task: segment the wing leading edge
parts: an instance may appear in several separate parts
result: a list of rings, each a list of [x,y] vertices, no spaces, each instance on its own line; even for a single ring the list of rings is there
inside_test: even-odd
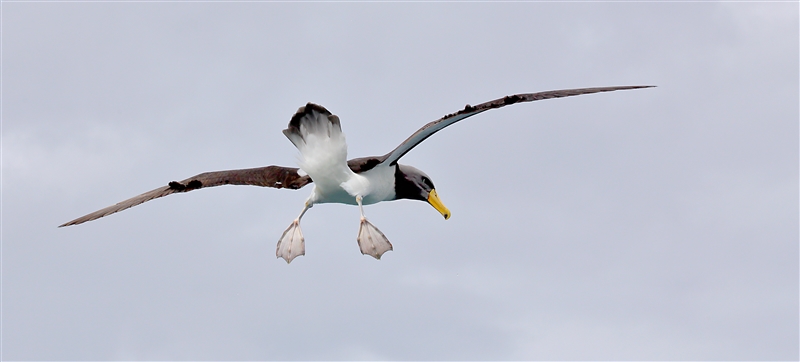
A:
[[[473,106],[467,105],[462,110],[445,116],[435,121],[433,121],[425,125],[409,137],[392,151],[385,155],[380,157],[381,162],[389,162],[390,165],[396,164],[399,159],[420,143],[435,133],[459,121],[491,109],[501,108],[508,105],[539,100],[574,96],[578,95],[594,93],[655,87],[656,86],[616,86],[612,87],[601,87],[558,90],[524,94],[519,94],[508,96]]]

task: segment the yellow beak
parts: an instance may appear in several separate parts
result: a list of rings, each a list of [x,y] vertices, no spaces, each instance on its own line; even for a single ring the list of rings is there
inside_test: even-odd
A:
[[[435,209],[443,215],[446,220],[450,218],[451,215],[449,209],[446,207],[444,205],[439,198],[435,190],[431,190],[427,199],[428,203],[432,205]]]

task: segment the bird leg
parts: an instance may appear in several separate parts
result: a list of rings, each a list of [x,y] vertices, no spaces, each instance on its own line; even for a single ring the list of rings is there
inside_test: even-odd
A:
[[[298,256],[305,254],[304,239],[299,223],[306,211],[314,205],[307,200],[300,214],[284,232],[277,244],[276,256],[285,260],[289,263]]]
[[[359,194],[356,198],[361,214],[359,231],[357,239],[362,254],[366,254],[372,256],[377,259],[380,259],[385,252],[393,249],[392,245],[382,232],[369,222],[365,217],[362,204],[362,198]]]

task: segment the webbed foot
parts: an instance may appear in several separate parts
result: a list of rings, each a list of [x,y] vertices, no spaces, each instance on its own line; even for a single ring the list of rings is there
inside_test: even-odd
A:
[[[299,219],[295,219],[282,235],[277,244],[276,256],[285,259],[288,265],[295,257],[305,254],[304,239],[302,232],[299,225]]]
[[[366,218],[362,217],[357,240],[362,254],[373,256],[374,258],[379,259],[387,251],[393,250],[392,245],[382,232],[369,222]]]

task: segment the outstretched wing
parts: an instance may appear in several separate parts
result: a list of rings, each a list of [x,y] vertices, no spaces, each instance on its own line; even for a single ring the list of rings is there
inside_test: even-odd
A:
[[[312,182],[308,175],[300,176],[297,172],[299,168],[290,168],[278,166],[268,166],[266,167],[225,171],[207,172],[191,177],[179,182],[174,180],[166,186],[150,191],[81,217],[61,225],[59,227],[75,225],[103,217],[132,207],[151,200],[175,193],[186,192],[202,188],[224,185],[248,185],[278,188],[298,189]]]
[[[573,96],[593,93],[653,87],[655,86],[616,86],[614,87],[603,87],[559,90],[508,96],[474,106],[466,105],[465,108],[455,113],[449,114],[435,121],[428,123],[412,135],[391,152],[381,157],[381,162],[387,162],[391,165],[395,164],[404,155],[420,143],[435,133],[459,121],[488,110],[498,108],[512,104],[547,99]]]

